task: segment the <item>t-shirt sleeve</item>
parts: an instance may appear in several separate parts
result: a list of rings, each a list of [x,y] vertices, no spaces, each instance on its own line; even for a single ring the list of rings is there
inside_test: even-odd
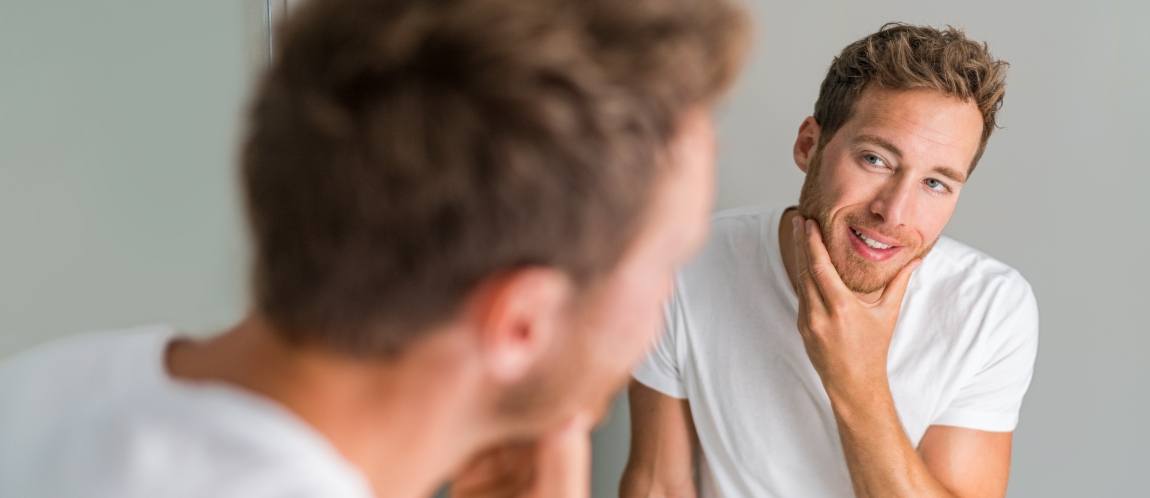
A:
[[[683,339],[686,322],[678,283],[664,306],[664,324],[663,331],[648,355],[633,372],[634,379],[648,387],[674,398],[683,399],[687,397],[682,374],[679,352],[680,341]]]
[[[932,423],[995,432],[1010,432],[1016,428],[1023,398],[1031,382],[1038,344],[1039,318],[1036,300],[1030,287],[1022,277],[1016,275],[1017,280],[1006,286],[994,298],[980,331],[981,343],[976,346],[981,350],[979,366],[959,390],[956,397]]]

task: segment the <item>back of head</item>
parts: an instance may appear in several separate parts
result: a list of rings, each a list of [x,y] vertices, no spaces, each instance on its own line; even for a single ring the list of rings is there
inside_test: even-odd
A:
[[[1003,102],[1007,63],[992,56],[986,44],[972,41],[960,30],[950,27],[943,29],[889,22],[876,32],[848,45],[833,61],[821,86],[813,117],[821,127],[820,146],[824,145],[851,116],[856,103],[865,88],[872,86],[892,90],[928,89],[974,103],[982,114],[984,122],[981,145],[971,165],[972,170],[980,158],[990,136],[997,125],[996,115]]]
[[[689,109],[707,106],[722,93],[738,66],[747,29],[743,13],[723,0],[321,0],[304,6],[283,25],[276,59],[267,70],[254,101],[242,165],[242,182],[252,231],[254,301],[259,313],[290,341],[321,344],[351,354],[394,355],[421,332],[452,316],[470,290],[488,276],[534,264],[561,269],[577,283],[587,283],[611,269],[640,225],[679,120]]]

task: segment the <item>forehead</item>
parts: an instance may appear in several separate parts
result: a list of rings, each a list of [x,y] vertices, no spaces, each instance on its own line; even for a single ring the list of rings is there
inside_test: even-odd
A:
[[[952,163],[951,166],[969,166],[980,144],[983,125],[981,113],[972,101],[964,101],[934,90],[890,90],[878,88],[866,88],[857,100],[851,117],[836,134],[849,141],[859,136],[877,136],[899,147],[902,154]]]

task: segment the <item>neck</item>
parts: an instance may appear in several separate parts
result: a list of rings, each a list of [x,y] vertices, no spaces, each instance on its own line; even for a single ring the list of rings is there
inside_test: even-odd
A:
[[[778,232],[779,248],[787,275],[793,289],[796,293],[800,292],[796,249],[794,235],[792,229],[792,219],[801,215],[797,207],[792,207],[785,210],[779,225]],[[876,302],[882,294],[883,288],[874,292],[868,293],[853,293],[865,302]]]
[[[355,358],[328,351],[285,343],[262,321],[250,319],[223,334],[201,343],[175,343],[168,352],[167,365],[173,378],[228,383],[279,403],[321,433],[347,460],[361,471],[378,496],[411,497],[429,496],[492,437],[490,428],[478,426],[476,422],[484,418],[472,408],[479,405],[476,392],[481,391],[472,379],[480,377],[466,370],[459,360],[459,334],[434,334],[391,359]]]

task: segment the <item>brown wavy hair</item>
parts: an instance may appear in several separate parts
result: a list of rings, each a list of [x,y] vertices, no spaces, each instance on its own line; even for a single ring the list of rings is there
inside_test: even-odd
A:
[[[712,104],[723,93],[740,66],[749,25],[743,11],[726,0],[320,0],[305,5],[281,26],[278,51],[255,96],[240,171],[253,242],[253,288],[256,310],[288,339],[364,354],[395,353],[420,332],[452,316],[467,294],[484,278],[519,267],[538,265],[561,269],[582,285],[613,268],[637,231],[681,118],[691,109]]]
[[[821,128],[820,148],[826,144],[840,127],[850,119],[856,102],[864,90],[870,85],[893,90],[930,89],[976,104],[983,117],[981,144],[969,168],[972,172],[985,149],[986,144],[997,124],[996,115],[1002,105],[1006,88],[1005,79],[1008,63],[992,56],[987,45],[970,40],[963,31],[949,26],[944,29],[889,22],[876,32],[848,45],[833,61],[821,86],[813,115]]]

